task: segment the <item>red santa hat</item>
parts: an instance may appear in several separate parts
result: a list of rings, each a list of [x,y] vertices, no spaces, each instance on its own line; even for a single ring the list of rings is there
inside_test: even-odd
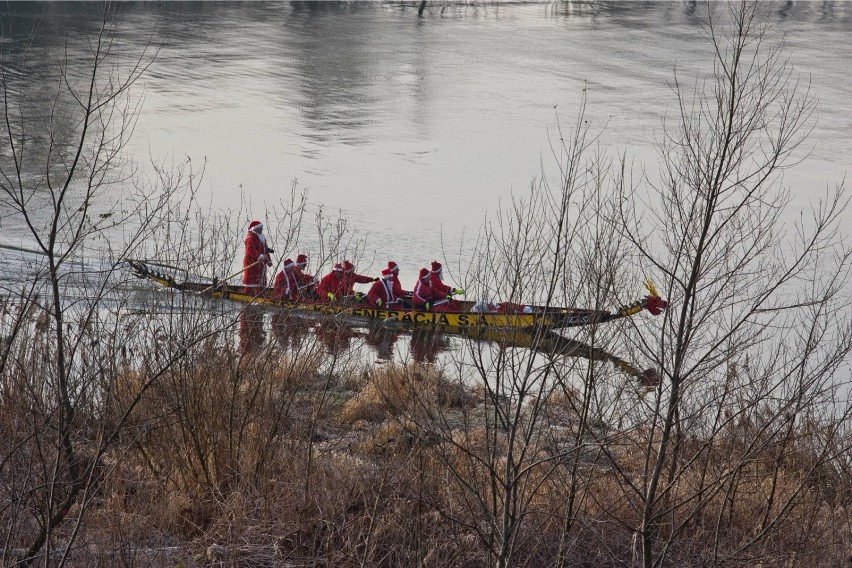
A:
[[[296,264],[301,267],[305,267],[307,265],[308,261],[308,257],[304,254],[299,254],[296,260]]]
[[[442,270],[442,266],[440,263],[436,261],[432,261],[431,264],[431,272],[437,274],[441,272]]]
[[[295,264],[291,259],[287,258],[283,263],[283,269],[286,270],[290,270],[295,267]]]
[[[337,271],[342,272],[343,270],[343,268],[341,264],[339,263],[335,263],[333,266],[333,271]]]
[[[355,266],[348,260],[344,260],[343,267],[344,271],[348,274],[354,272]]]
[[[390,270],[392,274],[396,274],[399,272],[399,268],[397,264],[393,261],[389,261],[388,264],[388,270]]]
[[[251,231],[256,232],[262,229],[263,229],[263,224],[258,220],[253,220],[249,223],[248,228],[248,230]]]
[[[382,270],[381,274],[383,279],[391,279],[393,276],[393,271],[389,268],[385,268],[387,269]]]
[[[429,270],[425,268],[421,268],[419,274],[419,278],[422,279],[428,279],[430,274]]]

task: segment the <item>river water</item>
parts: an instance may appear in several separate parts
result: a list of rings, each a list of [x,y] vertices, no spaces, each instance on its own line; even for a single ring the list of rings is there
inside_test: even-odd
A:
[[[120,35],[129,45],[140,45],[150,36],[162,49],[136,90],[144,90],[144,102],[128,154],[139,163],[166,156],[208,163],[201,191],[218,207],[236,210],[245,202],[244,218],[259,217],[287,193],[291,180],[308,189],[311,203],[333,213],[339,209],[368,244],[361,269],[377,273],[388,257],[402,263],[404,281],[413,280],[418,267],[440,257],[457,267],[459,241],[474,234],[500,201],[524,193],[531,179],[554,166],[550,148],[558,123],[571,124],[585,90],[590,124],[601,131],[601,146],[614,153],[624,152],[634,164],[653,166],[662,119],[676,110],[670,84],[675,72],[687,84],[709,69],[712,53],[698,21],[706,8],[691,2],[428,3],[421,17],[414,2],[180,3],[121,4]],[[820,102],[806,160],[784,180],[802,203],[842,179],[852,161],[852,2],[780,2],[772,5],[772,21],[784,37],[797,77],[809,82]],[[98,6],[73,3],[25,4],[3,4],[3,31],[8,51],[18,49],[35,22],[38,36],[29,46],[31,60],[48,62],[60,56],[65,36],[89,35],[97,24]],[[10,219],[2,230],[2,242],[15,243],[18,236]]]
[[[652,171],[663,119],[676,111],[672,77],[691,85],[711,68],[712,50],[701,30],[702,5],[691,2],[558,2],[552,3],[430,2],[421,16],[415,2],[302,2],[274,3],[182,2],[119,4],[121,43],[139,47],[150,38],[160,51],[134,92],[145,97],[127,154],[144,170],[149,159],[172,157],[207,164],[200,197],[217,208],[243,211],[240,223],[259,217],[288,194],[292,180],[308,190],[311,207],[341,213],[366,243],[359,270],[375,275],[390,257],[401,264],[404,287],[412,286],[418,267],[442,258],[452,270],[463,263],[464,251],[488,215],[513,195],[523,195],[533,177],[554,172],[552,149],[559,123],[570,126],[585,95],[588,120],[607,152],[625,153],[629,162]],[[784,38],[796,78],[808,83],[819,102],[815,126],[801,163],[784,177],[799,207],[842,179],[852,163],[852,2],[780,2],[771,5],[772,22]],[[18,56],[26,49],[25,65],[11,70],[27,75],[33,94],[54,80],[46,70],[61,57],[68,37],[71,61],[84,56],[80,40],[96,30],[99,6],[75,3],[4,3],[0,10],[4,56]],[[15,291],[28,277],[28,254],[0,248],[4,286]],[[33,247],[18,218],[5,216],[0,224],[0,245]],[[297,249],[281,253],[313,252],[316,244],[307,233]]]

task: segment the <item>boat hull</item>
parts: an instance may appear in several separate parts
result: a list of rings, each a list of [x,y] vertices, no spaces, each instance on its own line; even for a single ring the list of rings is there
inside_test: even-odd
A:
[[[208,297],[290,311],[308,317],[330,316],[371,325],[377,323],[389,326],[408,327],[419,326],[465,330],[488,329],[521,330],[553,329],[597,324],[632,315],[641,311],[642,307],[639,303],[622,308],[615,312],[573,308],[557,308],[537,306],[530,306],[525,311],[513,313],[480,313],[471,311],[474,303],[467,301],[458,301],[461,310],[457,312],[440,312],[402,309],[394,310],[371,307],[354,301],[334,303],[293,302],[274,297],[271,290],[263,290],[256,293],[247,293],[243,287],[193,282],[178,282],[172,277],[140,261],[127,261],[137,276],[149,279],[165,287],[198,294]]]

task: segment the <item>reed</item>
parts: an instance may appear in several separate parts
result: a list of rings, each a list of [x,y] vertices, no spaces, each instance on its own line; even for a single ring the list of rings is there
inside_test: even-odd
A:
[[[365,369],[330,386],[324,375],[329,356],[320,350],[282,356],[272,346],[244,355],[232,341],[212,338],[198,345],[184,365],[173,368],[143,394],[119,440],[103,456],[89,494],[69,513],[81,517],[79,546],[69,557],[70,565],[123,562],[160,564],[225,562],[240,565],[295,565],[319,562],[337,566],[482,565],[491,557],[477,527],[483,521],[470,499],[503,500],[501,490],[492,484],[489,470],[502,471],[509,439],[487,424],[486,397],[477,397],[433,367],[393,365]],[[843,458],[850,433],[826,430],[816,422],[802,423],[786,432],[766,432],[759,447],[742,430],[761,428],[753,419],[716,435],[711,441],[687,432],[680,444],[699,453],[670,491],[671,502],[691,501],[694,507],[655,527],[662,534],[677,534],[678,548],[671,556],[680,565],[707,564],[761,536],[754,530],[764,522],[770,535],[741,556],[728,555],[728,565],[798,561],[826,565],[841,561],[849,546],[852,475]],[[641,484],[646,468],[644,449],[658,435],[648,427],[607,428],[607,436],[585,440],[579,467],[571,471],[571,450],[555,462],[549,461],[577,432],[564,426],[577,418],[578,392],[568,391],[549,396],[539,427],[562,436],[543,436],[527,451],[541,461],[532,467],[528,483],[517,488],[530,504],[512,562],[551,565],[560,557],[573,563],[617,566],[632,554],[639,515],[624,484]],[[36,371],[50,361],[48,345],[40,342],[36,321],[30,321],[8,352],[9,365],[0,378],[0,426],[4,499],[29,499],[29,489],[19,483],[35,463],[37,443],[48,434],[32,416],[50,417],[49,401],[32,396],[48,375]],[[110,421],[145,384],[145,366],[125,365],[111,384],[101,415]],[[460,412],[444,439],[434,434],[426,412]],[[7,506],[0,513],[3,526],[36,529],[24,512]],[[568,532],[562,518],[571,493],[580,497]],[[835,435],[829,453],[818,441]],[[5,546],[5,557],[11,559],[15,546]],[[78,437],[91,427],[81,420]]]

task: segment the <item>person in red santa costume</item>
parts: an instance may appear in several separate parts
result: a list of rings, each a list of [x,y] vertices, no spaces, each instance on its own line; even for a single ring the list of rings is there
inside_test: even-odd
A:
[[[299,298],[299,289],[295,271],[296,264],[289,258],[284,261],[281,271],[276,276],[274,283],[274,294],[276,299],[282,299],[296,302]]]
[[[432,261],[430,275],[430,283],[433,289],[439,294],[441,294],[449,299],[450,296],[454,294],[463,294],[464,290],[460,288],[453,288],[444,284],[442,277],[442,264],[436,261]]]
[[[388,261],[388,269],[392,272],[393,276],[393,281],[395,285],[402,289],[402,287],[398,276],[399,274],[399,267],[396,262],[392,261]],[[411,297],[412,293],[411,291],[402,290],[402,297],[409,298]]]
[[[244,241],[245,249],[243,264],[244,269],[242,280],[245,293],[250,294],[257,294],[267,287],[266,268],[272,264],[271,255],[274,251],[268,246],[266,238],[263,232],[263,225],[259,220],[254,220],[249,223],[247,234]]]
[[[430,271],[424,267],[420,269],[418,281],[414,288],[413,292],[412,301],[415,307],[435,312],[448,312],[459,311],[460,307],[458,302],[449,298],[448,296],[437,291],[431,284]]]
[[[407,306],[403,301],[402,297],[404,292],[398,282],[394,280],[392,271],[389,269],[383,269],[381,279],[373,284],[368,293],[367,298],[370,305],[379,308],[393,309],[406,308]]]
[[[320,302],[333,302],[343,298],[346,294],[346,280],[343,273],[343,266],[339,263],[335,263],[333,267],[332,271],[321,279],[317,287],[317,295]]]
[[[305,272],[308,262],[308,257],[304,254],[299,254],[296,260],[294,272],[296,280],[298,284],[299,293],[301,297],[309,299],[316,299],[316,293],[317,279],[312,275]]]
[[[344,279],[346,283],[345,292],[345,296],[355,296],[356,300],[361,301],[363,298],[363,294],[355,292],[354,287],[355,283],[368,283],[377,282],[381,279],[355,273],[355,266],[348,260],[344,260],[343,265],[344,275]]]

